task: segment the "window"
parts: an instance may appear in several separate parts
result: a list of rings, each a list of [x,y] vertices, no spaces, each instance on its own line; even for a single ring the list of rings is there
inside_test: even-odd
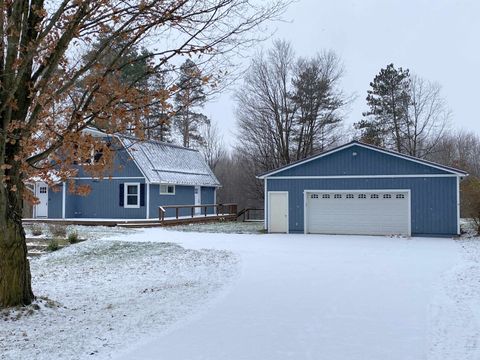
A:
[[[358,197],[360,199],[366,199],[367,198],[366,194],[359,194]]]
[[[327,199],[331,198],[330,197],[330,194],[324,194],[323,193],[322,198]]]
[[[160,187],[160,194],[163,195],[174,195],[175,193],[175,185],[161,184]]]
[[[377,194],[371,194],[370,197],[372,199],[378,199],[379,197],[379,195]]]
[[[125,183],[124,186],[124,207],[127,208],[136,208],[140,207],[140,184],[138,183]]]
[[[312,199],[318,199],[318,194],[313,194],[309,197]]]
[[[335,199],[339,199],[343,197],[342,196],[341,194],[335,194],[334,197]]]
[[[39,189],[39,193],[44,194],[48,193],[47,192],[47,187],[43,186],[42,185]]]
[[[353,199],[354,197],[354,195],[352,194],[347,194],[346,197],[348,199]]]
[[[391,199],[391,194],[384,194],[383,197],[385,199]]]
[[[403,194],[397,194],[396,197],[398,199],[404,199],[405,197],[405,195]]]

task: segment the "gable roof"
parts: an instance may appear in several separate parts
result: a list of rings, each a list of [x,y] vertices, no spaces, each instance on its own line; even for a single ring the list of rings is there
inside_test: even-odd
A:
[[[399,153],[395,151],[389,150],[355,140],[348,143],[318,154],[291,163],[261,174],[256,177],[260,179],[264,179],[279,172],[298,166],[303,164],[329,155],[356,145],[382,153],[425,165],[431,167],[445,171],[458,176],[466,176],[469,174],[462,170],[446,166],[433,162],[408,155]]]
[[[184,185],[197,185],[219,187],[220,183],[213,173],[202,155],[199,151],[167,143],[150,140],[140,140],[136,138],[124,135],[116,135],[140,170],[146,178],[148,182],[153,183]]]

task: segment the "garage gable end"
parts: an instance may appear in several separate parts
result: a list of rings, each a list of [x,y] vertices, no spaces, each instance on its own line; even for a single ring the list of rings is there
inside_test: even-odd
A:
[[[259,178],[272,177],[296,177],[303,176],[307,177],[314,176],[373,176],[378,175],[382,176],[415,175],[453,175],[462,176],[467,174],[462,171],[453,169],[411,157],[381,149],[361,143],[354,142],[328,152],[297,162],[263,175]]]

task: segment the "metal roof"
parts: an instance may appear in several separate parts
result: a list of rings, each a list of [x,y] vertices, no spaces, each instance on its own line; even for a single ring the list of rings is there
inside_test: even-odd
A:
[[[199,151],[167,143],[150,140],[140,140],[133,137],[122,135],[117,136],[143,174],[150,183],[185,185],[220,186],[219,182],[206,162],[203,156]]]

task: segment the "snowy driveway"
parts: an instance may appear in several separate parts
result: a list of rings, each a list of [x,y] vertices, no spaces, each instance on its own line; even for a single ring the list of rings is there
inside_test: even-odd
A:
[[[190,322],[165,334],[156,334],[120,355],[119,359],[218,360],[320,359],[331,360],[413,360],[426,359],[431,345],[431,304],[436,296],[441,276],[460,261],[460,246],[450,239],[400,238],[348,236],[292,235],[244,235],[167,232],[161,229],[151,229],[142,234],[129,236],[129,240],[161,239],[176,242],[187,248],[210,248],[231,250],[241,256],[242,270],[237,281],[209,308]]]

